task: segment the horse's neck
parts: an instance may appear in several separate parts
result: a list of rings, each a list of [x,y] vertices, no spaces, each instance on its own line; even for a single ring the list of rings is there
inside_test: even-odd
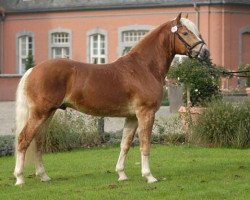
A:
[[[131,52],[129,53],[131,58],[131,59],[136,60],[136,64],[143,68],[148,68],[147,73],[148,71],[150,72],[154,75],[157,80],[163,83],[166,75],[168,71],[175,54],[172,48],[171,39],[170,35],[166,37],[161,42],[159,35],[158,36],[153,38],[153,39],[146,43],[147,42],[140,44],[137,48],[133,48]]]

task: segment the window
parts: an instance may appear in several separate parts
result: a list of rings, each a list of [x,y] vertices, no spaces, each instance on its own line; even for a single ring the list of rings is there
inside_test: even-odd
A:
[[[57,29],[49,32],[49,40],[50,44],[49,51],[49,57],[53,59],[56,58],[71,58],[71,31],[66,29]]]
[[[122,32],[122,41],[124,45],[124,48],[122,54],[123,55],[127,54],[132,47],[149,31],[142,30],[138,30],[136,31],[132,30],[130,31],[126,31]]]
[[[127,43],[132,42],[136,42],[140,40],[148,31],[144,31],[140,30],[138,31],[124,31],[123,34],[123,42],[129,42]]]
[[[134,45],[152,28],[151,26],[143,25],[131,25],[133,26],[121,27],[119,30],[119,56],[127,54]]]
[[[88,31],[87,35],[88,41],[87,40],[88,48],[87,56],[89,64],[90,63],[101,64],[107,63],[107,32],[104,30],[98,28]]]
[[[27,35],[23,35],[19,34],[20,36],[17,37],[17,64],[18,62],[17,70],[19,74],[24,74],[26,70],[26,61],[29,54],[35,55],[34,54],[33,46],[34,46],[33,42],[33,38],[32,34]]]
[[[69,52],[70,47],[69,42],[69,34],[67,33],[53,33],[52,36],[52,58],[68,58],[70,57]]]
[[[101,34],[90,35],[90,63],[101,64],[106,63],[105,40],[105,36]]]
[[[250,63],[250,53],[249,55],[250,50],[249,46],[250,38],[250,26],[247,26],[240,29],[239,40],[239,66],[249,63]]]

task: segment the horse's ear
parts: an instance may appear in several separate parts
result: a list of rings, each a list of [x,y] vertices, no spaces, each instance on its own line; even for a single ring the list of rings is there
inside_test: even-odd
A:
[[[179,13],[179,14],[176,18],[175,20],[177,25],[180,24],[180,21],[182,13]]]
[[[188,19],[188,13],[187,13],[185,18]]]

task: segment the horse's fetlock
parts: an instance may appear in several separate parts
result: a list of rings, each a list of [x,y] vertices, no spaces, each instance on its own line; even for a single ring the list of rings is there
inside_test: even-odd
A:
[[[142,172],[142,176],[145,177],[147,177],[151,175],[151,174],[150,170],[143,170]]]
[[[19,170],[15,170],[13,174],[16,178],[22,176],[24,174]]]
[[[124,166],[116,166],[116,172],[120,172],[124,171]]]

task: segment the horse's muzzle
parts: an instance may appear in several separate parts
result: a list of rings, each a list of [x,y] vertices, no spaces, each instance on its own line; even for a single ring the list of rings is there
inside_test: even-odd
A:
[[[205,61],[205,62],[210,60],[210,54],[209,50],[205,47],[203,48],[202,48],[198,56],[198,60],[199,59],[203,61]]]

